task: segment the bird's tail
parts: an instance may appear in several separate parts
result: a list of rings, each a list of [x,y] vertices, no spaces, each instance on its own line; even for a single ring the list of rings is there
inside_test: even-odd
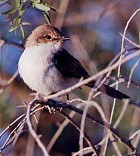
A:
[[[129,99],[130,97],[115,89],[109,86],[109,85],[104,84],[97,90],[101,91],[101,92],[106,94],[114,98],[121,99],[121,100],[124,99]],[[87,86],[92,88],[93,86],[94,88],[95,82],[95,81],[88,83]]]

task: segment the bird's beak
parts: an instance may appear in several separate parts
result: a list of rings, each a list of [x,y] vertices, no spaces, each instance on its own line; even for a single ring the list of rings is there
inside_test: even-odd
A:
[[[66,41],[70,39],[71,38],[65,37],[63,35],[62,40],[62,41]]]

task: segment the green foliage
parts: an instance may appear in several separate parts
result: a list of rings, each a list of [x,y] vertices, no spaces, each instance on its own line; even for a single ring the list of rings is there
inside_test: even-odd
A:
[[[58,10],[51,6],[45,3],[41,0],[32,0],[34,1],[26,0],[14,0],[12,1],[10,0],[6,2],[7,4],[11,6],[11,8],[7,11],[3,12],[3,15],[15,15],[15,17],[10,23],[11,27],[9,31],[10,32],[11,32],[18,29],[19,27],[23,37],[24,39],[25,36],[24,30],[23,26],[27,25],[31,24],[27,22],[22,20],[23,16],[30,7],[36,8],[36,9],[40,10],[43,14],[45,19],[48,24],[51,24],[50,17],[49,18],[49,13],[52,9],[54,11],[58,11]]]

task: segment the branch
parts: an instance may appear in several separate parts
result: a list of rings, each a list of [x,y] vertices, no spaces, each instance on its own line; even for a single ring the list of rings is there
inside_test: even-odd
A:
[[[62,110],[61,111],[57,108],[55,108],[57,111],[70,121],[77,130],[80,131],[80,129],[77,123],[73,121],[71,117],[68,115]],[[84,139],[86,140],[90,147],[92,147],[93,151],[92,152],[94,151],[97,156],[99,155],[99,150],[98,152],[95,146],[90,139],[86,133],[84,133]]]
[[[106,122],[102,120],[100,120],[88,113],[87,113],[86,117],[92,120],[92,121],[97,123],[112,131],[119,139],[123,144],[133,151],[137,150],[132,146],[132,145],[130,141],[129,141],[123,136],[115,129],[109,124]],[[82,115],[83,113],[83,111],[71,105],[69,105],[66,103],[60,101],[52,100],[54,99],[49,99],[46,103],[46,101],[35,100],[34,102],[35,103],[33,104],[38,103],[42,105],[47,105],[54,108],[54,109],[59,108],[68,109],[76,112]]]
[[[44,155],[45,156],[49,156],[48,152],[47,152],[45,147],[42,142],[41,142],[39,137],[34,130],[31,123],[30,119],[31,109],[35,103],[34,102],[36,101],[34,101],[30,103],[27,108],[27,112],[26,116],[27,120],[27,124],[29,129],[29,131],[33,137],[36,141],[38,145],[42,151]]]

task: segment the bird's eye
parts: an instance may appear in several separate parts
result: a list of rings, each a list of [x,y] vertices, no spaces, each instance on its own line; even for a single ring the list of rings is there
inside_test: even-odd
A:
[[[50,35],[46,35],[45,38],[47,39],[51,39],[52,37]]]

